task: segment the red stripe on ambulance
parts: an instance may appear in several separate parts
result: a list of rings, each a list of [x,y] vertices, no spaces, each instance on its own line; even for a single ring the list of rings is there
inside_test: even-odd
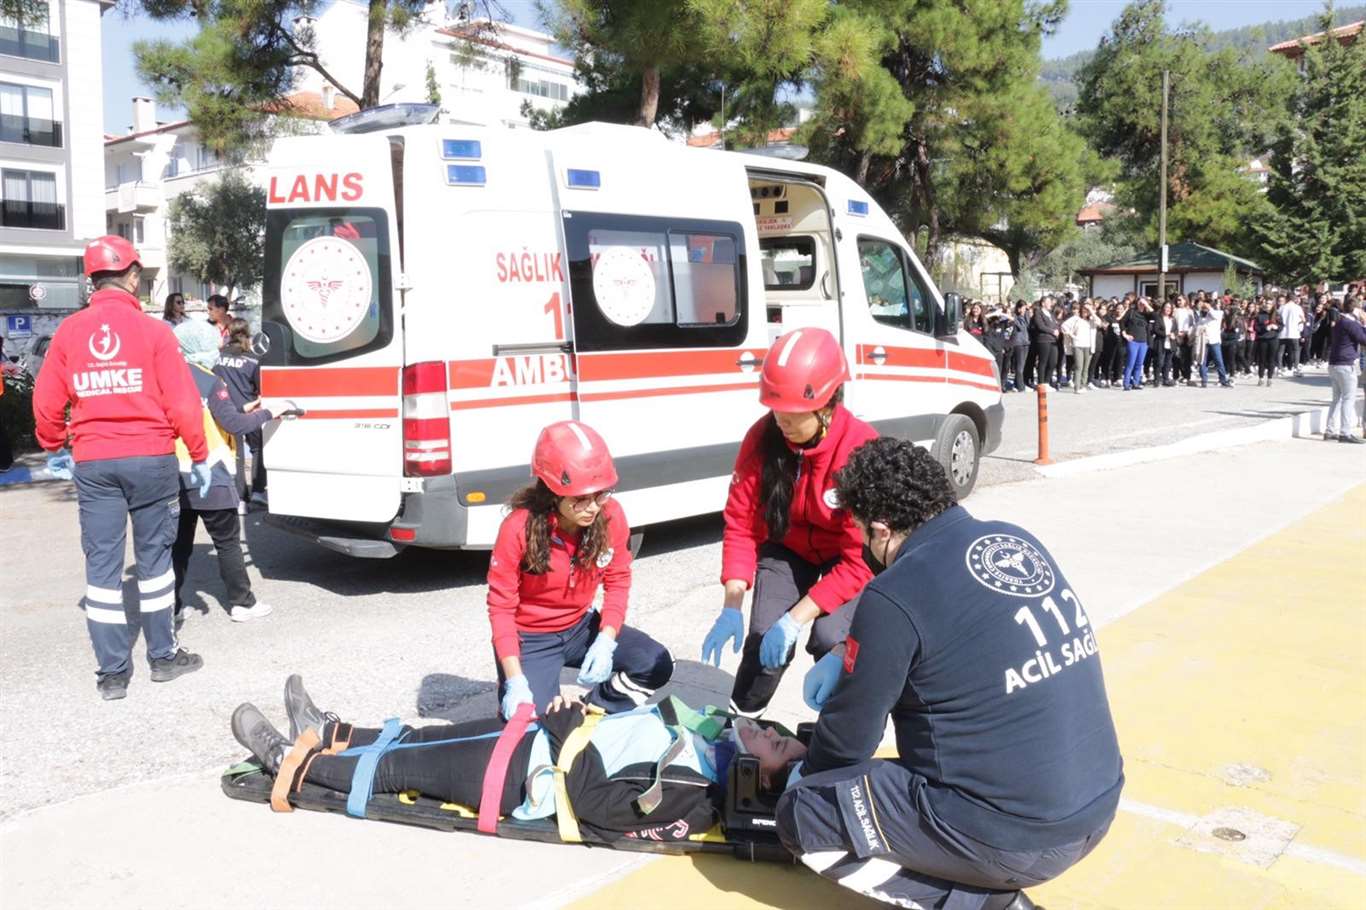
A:
[[[993,364],[985,359],[949,350],[947,354],[948,369],[978,374],[989,377],[994,377]]]
[[[944,352],[932,349],[860,344],[858,348],[858,363],[865,366],[888,367],[907,367],[943,369],[945,365]],[[884,355],[875,359],[875,352]]]

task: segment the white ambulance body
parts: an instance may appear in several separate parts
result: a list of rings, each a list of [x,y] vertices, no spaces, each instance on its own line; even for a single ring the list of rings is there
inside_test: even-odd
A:
[[[265,437],[272,520],[355,556],[388,556],[407,545],[451,548],[492,546],[508,495],[528,481],[530,451],[542,426],[573,417],[596,427],[611,447],[620,477],[617,494],[635,527],[722,509],[740,439],[762,412],[757,396],[758,368],[777,334],[821,325],[842,339],[852,373],[845,404],[881,432],[914,440],[934,450],[964,496],[976,480],[979,457],[999,443],[1003,410],[994,359],[959,323],[957,298],[942,299],[895,225],[854,182],[829,168],[753,155],[688,149],[641,128],[592,124],[548,132],[428,125],[278,141],[269,165],[262,388],[267,408],[302,408],[302,418],[273,422]]]

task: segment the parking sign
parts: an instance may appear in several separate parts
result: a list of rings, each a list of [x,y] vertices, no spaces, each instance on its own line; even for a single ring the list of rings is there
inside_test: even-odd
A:
[[[6,335],[12,339],[32,337],[32,317],[27,315],[7,315],[6,320]]]

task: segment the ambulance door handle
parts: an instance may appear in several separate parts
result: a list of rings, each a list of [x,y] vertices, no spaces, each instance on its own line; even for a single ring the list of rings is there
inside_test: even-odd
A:
[[[740,358],[737,362],[737,366],[744,368],[756,368],[762,365],[763,359],[747,353]]]
[[[492,349],[492,356],[497,357],[516,354],[556,353],[572,354],[573,350],[571,342],[559,342],[528,343],[516,344],[493,344]]]
[[[887,360],[887,355],[884,351],[874,350],[867,355],[869,360],[878,365],[882,365]]]

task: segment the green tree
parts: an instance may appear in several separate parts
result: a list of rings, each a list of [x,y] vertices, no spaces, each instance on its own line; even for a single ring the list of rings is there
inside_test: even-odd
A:
[[[168,260],[172,269],[192,275],[198,280],[235,289],[253,287],[264,276],[264,240],[266,205],[265,191],[247,180],[238,169],[227,169],[214,183],[206,183],[173,199],[168,206],[169,234]]]
[[[1156,242],[1160,187],[1160,121],[1162,72],[1170,72],[1168,167],[1169,238],[1193,240],[1244,254],[1253,253],[1250,224],[1266,212],[1255,184],[1238,173],[1252,157],[1264,154],[1285,114],[1285,103],[1293,84],[1293,69],[1283,59],[1260,52],[1211,49],[1212,33],[1202,27],[1173,30],[1166,25],[1164,0],[1134,0],[1123,11],[1079,74],[1078,125],[1100,155],[1113,158],[1119,166],[1118,197],[1123,206],[1133,209],[1143,221],[1148,244]]]
[[[1138,248],[1107,236],[1103,228],[1080,231],[1043,257],[1038,266],[1038,278],[1047,287],[1060,288],[1079,279],[1081,270],[1121,261],[1136,256]]]
[[[837,6],[815,44],[816,111],[807,138],[818,158],[854,176],[910,232],[927,228],[927,254],[933,259],[943,236],[952,233],[981,237],[1005,248],[1017,277],[1030,258],[1065,237],[1084,193],[1085,144],[1061,122],[1044,88],[1037,82],[1041,37],[1057,25],[1066,2],[920,0],[852,0]]]
[[[1355,280],[1366,273],[1366,42],[1345,46],[1334,40],[1307,47],[1303,74],[1292,100],[1293,120],[1282,124],[1272,148],[1268,198],[1275,212],[1258,224],[1262,258],[1278,276],[1296,283]]]

